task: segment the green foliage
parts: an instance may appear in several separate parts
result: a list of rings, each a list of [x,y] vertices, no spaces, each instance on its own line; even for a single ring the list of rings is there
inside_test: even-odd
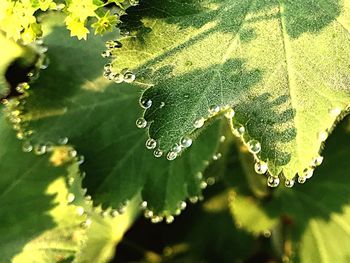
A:
[[[141,2],[134,0],[5,0],[0,2],[0,93],[1,97],[0,130],[0,262],[75,262],[79,263],[134,262],[349,262],[347,249],[350,245],[350,193],[347,186],[350,123],[347,117],[350,107],[350,41],[350,3],[345,0],[321,1],[247,0],[230,1],[204,0],[145,0]],[[277,188],[281,181],[286,187]]]

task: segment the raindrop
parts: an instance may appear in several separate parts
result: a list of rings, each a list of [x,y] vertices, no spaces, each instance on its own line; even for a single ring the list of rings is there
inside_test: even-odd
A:
[[[188,137],[183,137],[182,139],[181,137],[180,143],[182,147],[187,148],[191,146],[192,144],[192,139]]]
[[[312,169],[308,169],[304,170],[303,176],[307,179],[309,179],[313,176],[314,170]]]
[[[167,159],[168,160],[170,161],[176,159],[177,155],[177,153],[172,151],[170,151],[170,153],[169,151],[166,157]]]
[[[68,203],[72,203],[75,199],[75,195],[73,193],[69,193],[67,196],[67,201]]]
[[[156,146],[157,145],[156,140],[152,139],[153,138],[149,138],[146,142],[146,144],[145,144],[147,149],[154,149]]]
[[[111,56],[112,54],[113,53],[109,50],[107,50],[101,53],[101,55],[102,57],[107,58]]]
[[[77,151],[73,149],[70,149],[68,152],[69,156],[72,158],[76,157],[77,155]]]
[[[238,123],[234,123],[232,129],[233,127],[233,131],[234,135],[238,136],[238,137],[243,135],[245,133],[245,129],[244,126]]]
[[[224,142],[226,139],[226,137],[225,136],[221,136],[220,138],[220,142]]]
[[[200,118],[196,120],[195,119],[194,126],[196,128],[200,128],[204,125],[205,119],[201,117],[202,118]]]
[[[180,153],[182,149],[182,148],[179,144],[175,144],[172,149],[172,151],[176,153]]]
[[[318,137],[321,142],[327,141],[326,140],[328,137],[328,132],[326,131],[321,131],[320,133],[319,131]]]
[[[42,155],[46,153],[46,145],[44,144],[38,144],[34,145],[34,153],[37,155]]]
[[[146,209],[148,204],[147,201],[142,201],[140,205],[140,206],[142,209]]]
[[[163,151],[159,149],[156,149],[153,153],[155,157],[159,158],[160,157],[163,155]]]
[[[303,184],[306,182],[306,177],[304,176],[298,176],[298,183]]]
[[[279,185],[280,179],[277,177],[270,175],[267,180],[267,185],[270,187],[277,187]]]
[[[22,148],[23,152],[26,152],[27,153],[32,151],[33,149],[33,147],[29,141],[25,141],[24,143],[23,141]]]
[[[216,105],[212,105],[208,110],[209,113],[213,115],[214,114],[218,113],[220,111],[220,107]]]
[[[128,83],[132,83],[135,79],[136,78],[135,73],[134,75],[131,71],[127,71],[124,75],[123,78],[124,76],[124,81]]]
[[[312,166],[316,166],[314,167],[319,166],[322,164],[324,158],[325,157],[320,156],[316,157],[313,161]]]
[[[200,188],[203,189],[207,188],[208,185],[207,182],[203,181],[200,183]]]
[[[196,196],[192,196],[194,197],[190,197],[189,200],[192,204],[194,204],[198,202],[199,200],[200,199]]]
[[[187,206],[186,202],[182,201],[181,201],[179,205],[179,208],[182,210],[184,210]]]
[[[142,99],[140,103],[142,108],[147,109],[151,107],[152,105],[152,100],[144,98],[145,99]]]
[[[165,220],[167,224],[171,224],[174,220],[174,216],[170,215],[166,216],[166,219]]]
[[[68,142],[68,138],[66,137],[62,137],[64,138],[60,138],[58,141],[58,144],[63,145],[67,144]]]
[[[136,122],[136,126],[139,128],[145,128],[147,125],[147,121],[142,117],[141,117],[137,119]]]
[[[144,215],[146,218],[150,218],[153,217],[153,211],[146,209],[144,213]]]
[[[231,108],[229,109],[228,110],[225,114],[225,117],[228,119],[232,119],[234,117],[235,113],[235,111]]]
[[[250,140],[247,145],[248,147],[248,149],[251,153],[256,154],[260,152],[261,150],[261,145],[259,141],[255,140]]]
[[[267,163],[262,161],[257,161],[259,162],[256,162],[254,166],[255,170],[256,173],[259,174],[265,174],[267,172],[268,168],[268,167]]]
[[[83,228],[87,228],[91,226],[92,222],[90,218],[88,218],[83,222],[81,224],[82,229]]]
[[[335,109],[330,109],[329,112],[330,115],[334,117],[336,117],[340,115],[341,113],[341,109],[339,108],[333,108]]]
[[[295,180],[293,179],[286,179],[285,182],[285,186],[288,188],[290,188],[294,186],[295,182]]]
[[[110,63],[108,63],[104,65],[104,70],[108,72],[112,71],[111,70],[112,64]]]

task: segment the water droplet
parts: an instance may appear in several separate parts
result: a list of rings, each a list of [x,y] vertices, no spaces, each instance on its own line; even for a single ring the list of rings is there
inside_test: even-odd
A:
[[[298,176],[298,183],[303,184],[306,182],[306,177],[302,176]]]
[[[228,119],[232,119],[234,117],[235,113],[235,111],[231,108],[229,109],[225,112],[225,117]]]
[[[171,224],[174,220],[174,216],[170,215],[167,215],[165,220],[167,224]]]
[[[321,131],[320,133],[319,131],[318,137],[321,142],[323,142],[327,140],[328,136],[328,132],[326,131]]]
[[[314,169],[305,169],[303,173],[303,175],[306,179],[310,179],[313,175],[314,171]]]
[[[256,162],[254,166],[255,170],[256,173],[259,174],[265,174],[267,172],[268,168],[268,167],[267,163],[262,161],[257,161],[259,162]]]
[[[124,75],[120,73],[114,73],[109,76],[111,76],[111,80],[112,80],[116,83],[118,84],[123,82],[124,80],[125,82]]]
[[[288,188],[290,188],[294,186],[295,182],[295,180],[293,179],[286,179],[285,182],[285,186]]]
[[[238,123],[234,123],[232,129],[233,127],[232,133],[233,131],[233,134],[239,137],[243,135],[245,133],[245,129],[243,125]]]
[[[86,195],[85,198],[86,201],[91,201],[92,199],[93,198],[89,195]]]
[[[165,106],[165,102],[161,102],[159,108],[163,108]]]
[[[334,117],[336,117],[340,115],[341,113],[341,109],[339,108],[333,108],[335,109],[330,109],[329,112],[330,115]]]
[[[316,167],[316,166],[320,166],[322,164],[324,157],[320,156],[316,157],[313,161],[311,166]]]
[[[111,216],[114,217],[118,216],[119,214],[117,210],[116,209],[112,209],[114,210],[111,210]]]
[[[220,107],[216,105],[212,105],[208,110],[208,112],[212,115],[213,115],[219,112],[220,111]]]
[[[180,210],[179,208],[175,210],[174,214],[178,216],[179,215],[181,214],[181,208]]]
[[[129,0],[129,2],[131,6],[135,6],[139,5],[139,0]]]
[[[79,206],[77,208],[77,214],[81,216],[82,215],[83,215],[85,211],[83,207]]]
[[[200,188],[203,189],[207,188],[208,185],[207,182],[203,181],[200,183]]]
[[[226,137],[225,136],[221,136],[220,138],[220,142],[224,142],[226,139]]]
[[[208,177],[207,180],[207,184],[210,185],[214,185],[215,183],[215,178],[213,177]]]
[[[126,207],[128,206],[124,205],[120,207],[119,207],[117,211],[118,211],[119,214],[124,214],[126,211]]]
[[[28,83],[24,82],[19,84],[18,84],[16,88],[16,91],[20,93],[24,93],[24,91],[29,89],[30,87]]]
[[[163,217],[159,216],[154,216],[151,218],[151,222],[154,223],[158,223],[163,221]]]
[[[132,83],[135,79],[136,78],[135,73],[134,75],[131,71],[127,71],[124,75],[124,81],[128,83]]]
[[[84,163],[85,159],[86,158],[82,155],[78,155],[80,156],[77,156],[76,160],[78,165],[80,165]]]
[[[21,131],[19,131],[16,135],[17,139],[22,140],[24,139],[24,133]]]
[[[32,151],[33,149],[33,147],[29,141],[25,141],[24,143],[23,141],[22,148],[23,152],[26,152],[27,153]]]
[[[110,40],[108,41],[107,41],[105,45],[107,47],[105,48],[111,49],[116,48],[120,48],[122,47],[122,43],[116,40]]]
[[[212,158],[214,159],[212,160],[219,160],[222,156],[222,154],[220,153],[216,153],[218,154],[214,154]]]
[[[106,63],[104,66],[104,70],[108,72],[109,71],[110,73],[112,65],[111,63]]]
[[[68,185],[71,186],[73,185],[75,179],[73,178],[75,177],[68,177],[67,182]]]
[[[255,140],[251,140],[247,143],[248,149],[251,153],[256,154],[260,152],[261,150],[261,145],[259,141]]]
[[[172,151],[169,151],[166,157],[169,161],[176,159],[177,155],[177,153]]]
[[[203,174],[200,172],[199,172],[194,176],[198,179],[201,180],[203,178]]]
[[[139,128],[145,128],[147,125],[147,121],[142,117],[141,117],[137,119],[136,122],[136,126]]]
[[[172,149],[172,151],[176,153],[180,153],[182,149],[182,148],[179,144],[175,144]]]
[[[192,204],[194,204],[198,202],[199,200],[200,199],[196,196],[192,196],[194,197],[190,197],[189,200]]]
[[[101,55],[102,57],[107,58],[111,56],[112,54],[113,53],[109,50],[107,50],[101,53]]]
[[[89,218],[88,218],[83,222],[81,224],[82,229],[83,228],[87,228],[91,226],[92,222],[93,221]]]
[[[200,118],[196,120],[195,119],[194,126],[196,128],[200,128],[204,125],[205,119],[204,118]]]
[[[179,203],[179,208],[182,210],[184,210],[187,206],[186,202],[182,201]]]
[[[152,105],[152,100],[144,98],[145,99],[142,99],[140,103],[142,108],[147,109],[151,107]]]
[[[156,149],[153,153],[155,157],[159,158],[160,157],[163,155],[163,151],[159,149]]]
[[[152,211],[148,209],[146,209],[144,213],[144,215],[146,218],[150,218],[153,217],[153,211]]]
[[[63,145],[67,144],[68,142],[68,138],[66,137],[62,137],[64,138],[60,138],[58,141],[58,144]]]
[[[75,199],[75,195],[73,193],[69,193],[67,196],[67,201],[68,203],[72,203]]]
[[[147,149],[153,149],[155,148],[157,144],[156,140],[155,140],[151,138],[150,138],[146,141],[146,145],[145,143]]]
[[[267,238],[271,237],[271,231],[269,230],[264,230],[263,233],[264,237]]]
[[[147,201],[142,201],[140,205],[141,209],[146,209],[148,204]]]
[[[270,187],[277,187],[279,185],[280,179],[277,177],[270,175],[267,180],[267,185]]]
[[[100,213],[102,217],[107,217],[108,213],[107,211],[101,211],[101,213]]]
[[[35,144],[33,150],[34,148],[34,153],[37,155],[42,155],[46,153],[46,145],[44,144]]]
[[[183,137],[182,139],[181,137],[180,143],[182,147],[187,148],[191,146],[192,144],[192,139],[188,137]]]
[[[68,152],[69,156],[72,158],[76,157],[77,155],[77,151],[73,149],[70,149]]]

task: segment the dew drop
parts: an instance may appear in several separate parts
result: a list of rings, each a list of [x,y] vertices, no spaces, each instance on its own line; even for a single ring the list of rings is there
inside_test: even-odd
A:
[[[114,210],[111,210],[111,216],[114,217],[118,216],[119,214],[117,210],[116,209],[112,209]]]
[[[154,150],[153,155],[154,153],[154,156],[158,158],[162,156],[163,155],[163,151],[159,149],[155,149],[157,150]]]
[[[319,132],[318,137],[321,142],[323,142],[327,140],[328,136],[328,132],[324,131],[320,131],[322,132]]]
[[[245,132],[245,130],[244,126],[238,123],[234,123],[232,129],[233,127],[233,131],[234,135],[238,136],[238,137],[242,136]]]
[[[218,154],[214,154],[212,158],[214,159],[212,160],[219,160],[222,156],[222,154],[220,153],[216,153]]]
[[[220,142],[224,142],[226,139],[226,137],[225,136],[221,136],[220,138]]]
[[[82,229],[83,228],[87,228],[91,226],[92,222],[90,218],[88,218],[83,222],[81,224]]]
[[[113,53],[109,50],[107,50],[101,53],[101,55],[102,57],[107,58],[111,56],[112,54]]]
[[[60,138],[58,141],[58,144],[62,145],[66,145],[68,142],[68,138],[66,137],[62,137],[64,138]]]
[[[114,40],[110,40],[108,41],[107,41],[105,45],[107,47],[105,48],[111,49],[116,48],[120,48],[122,47],[122,43],[116,40],[112,41]]]
[[[76,157],[77,155],[77,151],[73,149],[70,149],[68,152],[69,156],[72,158]]]
[[[167,224],[172,224],[170,223],[174,222],[174,216],[170,215],[167,215],[165,220]]]
[[[313,169],[306,169],[303,174],[303,175],[306,179],[310,179],[313,175],[314,171]]]
[[[324,158],[325,157],[320,156],[316,157],[313,161],[312,166],[316,166],[314,167],[319,166],[322,164]]]
[[[200,118],[196,120],[195,119],[194,126],[196,128],[200,128],[204,125],[205,119],[204,118]]]
[[[331,109],[330,108],[329,113],[332,117],[336,117],[340,115],[341,113],[341,109],[339,108],[333,108],[335,109]]]
[[[175,144],[172,149],[173,152],[177,153],[177,154],[181,152],[182,148],[179,144]]]
[[[85,211],[83,207],[79,206],[77,208],[77,214],[81,216],[82,215],[83,215]]]
[[[198,202],[199,200],[200,199],[196,196],[192,196],[194,197],[190,197],[189,200],[192,204],[194,204]]]
[[[74,182],[75,178],[74,180],[74,177],[69,177],[67,180],[67,184],[70,186],[72,186]]]
[[[220,107],[216,105],[212,105],[208,110],[208,112],[212,115],[213,115],[219,112],[220,111]]]
[[[24,133],[21,131],[19,131],[19,133],[18,131],[16,135],[17,139],[22,140],[24,139]]]
[[[140,103],[142,108],[147,109],[151,107],[152,105],[152,100],[144,98],[145,99],[142,99]]]
[[[129,2],[131,6],[135,6],[139,5],[139,0],[129,0]]]
[[[23,141],[22,148],[23,152],[26,152],[27,153],[32,151],[33,149],[33,147],[29,141],[25,141],[24,143]]]
[[[146,218],[150,218],[153,217],[153,211],[152,211],[148,209],[146,209],[144,213],[144,215]]]
[[[141,209],[146,209],[148,204],[147,201],[143,201],[143,203],[142,201],[140,205]]]
[[[117,211],[118,211],[119,214],[124,214],[126,211],[126,205],[124,206],[119,207]]]
[[[181,209],[179,208],[175,210],[174,214],[178,216],[179,215],[181,214]]]
[[[277,177],[270,175],[267,180],[267,185],[270,187],[277,187],[279,185],[280,179]]]
[[[303,184],[306,182],[306,177],[304,176],[298,176],[298,183]]]
[[[269,230],[265,230],[264,229],[263,234],[265,238],[270,238],[271,236],[271,231]]]
[[[285,182],[285,187],[290,188],[294,186],[295,182],[295,180],[293,179],[286,179]]]
[[[139,128],[145,128],[147,125],[147,121],[142,117],[141,117],[137,119],[136,122],[136,126]]]
[[[181,137],[180,143],[182,147],[187,148],[191,146],[192,144],[192,139],[188,137],[183,137],[182,139]]]
[[[262,161],[257,161],[259,162],[256,162],[254,166],[255,170],[256,173],[259,174],[265,174],[267,172],[268,168],[268,167],[267,163]]]
[[[201,180],[203,178],[203,174],[200,172],[199,172],[194,176],[198,179]]]
[[[116,83],[118,84],[123,82],[124,81],[125,81],[124,75],[120,73],[113,73],[115,74],[111,74],[111,80],[112,80]]]
[[[125,82],[130,83],[132,83],[135,79],[136,78],[135,73],[134,75],[131,71],[127,71],[124,75],[123,77]]]
[[[259,141],[255,140],[251,140],[247,143],[248,149],[251,153],[256,154],[260,152],[261,150],[261,145]]]
[[[232,119],[234,117],[235,113],[235,111],[231,108],[226,111],[228,112],[225,112],[225,117],[228,119]]]
[[[146,142],[146,144],[145,144],[147,149],[154,149],[156,146],[157,145],[156,140],[152,139],[153,138],[149,138]]]
[[[215,178],[213,177],[208,177],[207,180],[207,184],[210,185],[214,185],[215,183]]]
[[[84,163],[85,159],[86,158],[82,155],[78,155],[80,156],[77,156],[76,160],[78,165],[80,165]]]
[[[186,202],[182,201],[179,203],[179,208],[182,210],[184,210],[187,206]]]
[[[68,203],[72,203],[75,199],[75,195],[73,193],[69,193],[67,196],[67,201]]]
[[[154,216],[151,218],[151,222],[154,223],[158,223],[162,221],[163,221],[163,217],[159,216]]]
[[[89,195],[86,195],[85,198],[86,201],[91,201],[92,199],[93,198]]]
[[[176,159],[177,155],[177,153],[172,151],[169,151],[166,157],[167,159],[167,160],[171,161],[175,159]]]
[[[37,155],[42,155],[46,153],[46,145],[44,144],[35,144],[33,150],[34,148],[34,153]]]
[[[208,185],[207,182],[203,181],[200,183],[200,188],[203,189],[207,188]]]
[[[112,65],[111,63],[108,63],[104,65],[104,70],[108,72],[110,72]]]

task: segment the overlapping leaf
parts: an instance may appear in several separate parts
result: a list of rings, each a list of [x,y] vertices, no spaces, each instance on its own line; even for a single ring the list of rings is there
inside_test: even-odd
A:
[[[136,128],[135,121],[141,114],[141,109],[138,104],[141,91],[133,86],[126,84],[118,85],[106,80],[102,77],[103,66],[106,61],[100,55],[104,48],[106,38],[95,37],[85,42],[80,42],[70,38],[61,26],[60,18],[50,17],[45,30],[52,33],[46,35],[45,41],[49,48],[48,55],[51,62],[49,68],[42,72],[37,82],[33,84],[22,115],[24,125],[35,131],[30,139],[35,143],[57,142],[61,139],[67,137],[76,150],[85,157],[85,162],[82,167],[86,174],[84,184],[96,203],[102,203],[104,207],[111,206],[115,208],[122,208],[123,203],[142,191],[143,199],[148,201],[148,207],[158,214],[162,212],[166,214],[174,213],[180,206],[180,202],[188,197],[199,196],[201,191],[200,186],[202,179],[195,175],[207,166],[206,160],[211,160],[216,148],[218,137],[218,123],[209,127],[197,143],[179,159],[171,162],[163,159],[157,159],[146,149],[145,144],[147,137],[144,131]]]
[[[246,143],[253,139],[261,142],[261,151],[257,157],[267,162],[271,174],[278,176],[282,170],[285,176],[290,179],[310,166],[318,155],[323,142],[327,137],[337,119],[350,103],[350,73],[349,69],[350,35],[350,7],[348,1],[341,0],[327,1],[242,0],[236,1],[197,0],[185,1],[145,1],[140,7],[128,12],[131,17],[124,22],[134,27],[134,31],[121,40],[122,48],[117,48],[113,53],[116,57],[113,63],[113,71],[120,72],[126,67],[136,75],[135,86],[151,87],[143,93],[144,104],[147,108],[152,100],[152,105],[144,112],[145,119],[150,124],[149,135],[156,140],[162,149],[169,150],[182,136],[192,134],[199,127],[201,122],[231,107],[237,112],[233,120],[233,126],[243,125],[245,129],[243,138]]]
[[[248,230],[255,233],[261,233],[266,230],[276,229],[278,223],[284,227],[282,240],[285,244],[283,252],[287,256],[294,258],[295,262],[309,262],[313,261],[326,262],[345,262],[349,260],[348,248],[350,244],[350,192],[347,186],[349,179],[349,165],[347,161],[350,153],[348,146],[350,142],[349,134],[344,124],[335,131],[326,147],[324,165],[316,171],[314,181],[302,186],[296,186],[292,189],[283,189],[273,193],[272,197],[259,200],[245,190],[240,186],[236,189],[236,195],[232,200],[231,207],[235,220]]]

